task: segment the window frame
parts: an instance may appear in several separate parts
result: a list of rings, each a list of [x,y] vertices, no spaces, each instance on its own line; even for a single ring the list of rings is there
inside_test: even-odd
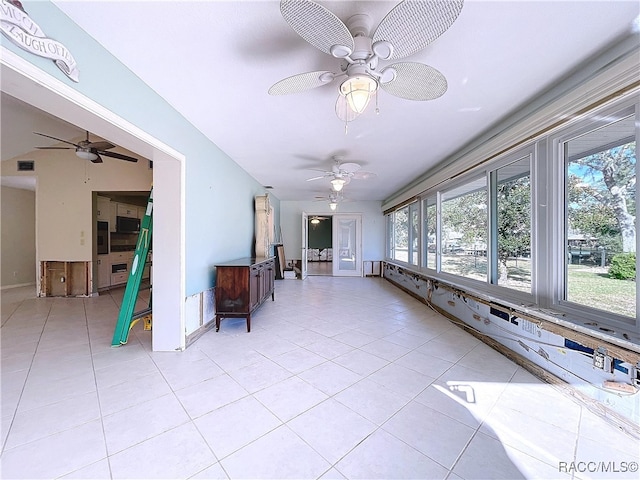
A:
[[[482,180],[485,182],[484,187],[487,197],[486,221],[487,227],[485,231],[487,247],[487,265],[489,265],[490,259],[488,255],[490,247],[489,230],[489,191],[487,170],[481,171],[462,176],[454,182],[451,182],[438,189],[438,196],[437,213],[438,217],[437,268],[438,274],[442,275],[446,278],[452,278],[459,279],[463,282],[470,282],[470,285],[484,285],[487,283],[488,271],[484,281],[477,279],[460,275],[442,270],[442,259],[444,250],[442,245],[443,221],[443,203],[481,190],[477,189],[468,191],[450,198],[445,198],[448,192],[458,189],[477,181]]]
[[[572,323],[580,323],[591,326],[599,326],[600,325],[640,332],[638,299],[639,288],[636,280],[636,318],[621,315],[567,300],[567,264],[566,263],[567,215],[568,196],[566,191],[567,177],[564,144],[590,132],[595,131],[631,115],[635,115],[636,179],[639,171],[637,156],[638,141],[640,137],[638,123],[640,121],[640,101],[627,100],[627,101],[618,102],[606,108],[592,110],[582,119],[564,128],[550,138],[554,156],[553,187],[552,191],[555,217],[553,219],[553,248],[555,258],[563,268],[557,268],[550,279],[552,284],[552,307],[572,319],[581,319]],[[638,250],[637,217],[636,217],[636,254]],[[640,260],[636,255],[636,272],[640,266]],[[636,213],[638,210],[640,200],[636,194]],[[606,332],[609,329],[600,326],[599,329]]]
[[[516,146],[505,150],[490,159],[478,158],[475,166],[427,189],[418,196],[420,206],[421,240],[419,267],[405,265],[430,277],[498,301],[521,305],[545,315],[554,315],[563,322],[585,330],[608,334],[613,331],[640,334],[639,288],[636,280],[636,318],[614,314],[600,309],[564,300],[565,256],[565,215],[566,207],[564,142],[612,123],[629,115],[635,115],[635,139],[637,148],[640,138],[640,97],[636,90],[621,97],[584,111],[564,123],[520,142],[515,137],[511,140]],[[490,196],[492,185],[497,185],[497,171],[502,167],[521,159],[527,155],[530,159],[531,231],[531,289],[529,293],[492,283],[489,273],[495,264],[489,256],[495,256],[497,235],[494,229],[487,237],[488,272],[486,282],[442,271],[442,213],[443,193],[483,175],[487,176],[488,206],[488,230],[497,207],[495,192]],[[436,269],[427,266],[428,256],[424,251],[429,242],[424,238],[426,230],[424,212],[428,201],[436,197]],[[640,209],[640,198],[636,183],[635,207],[637,213]],[[640,236],[636,231],[636,253],[640,244]],[[640,266],[640,260],[636,254],[636,271]],[[636,178],[639,170],[636,151]]]
[[[418,269],[421,261],[421,231],[417,232],[418,236],[418,240],[415,253],[417,253],[417,261],[414,265],[411,261],[413,235],[411,229],[411,211],[417,211],[419,223],[421,213],[420,206],[420,200],[417,199],[412,202],[402,205],[385,215],[386,219],[386,238],[385,240],[387,261],[401,264]],[[407,209],[407,261],[399,260],[395,257],[397,253],[396,236],[396,218],[397,212]]]

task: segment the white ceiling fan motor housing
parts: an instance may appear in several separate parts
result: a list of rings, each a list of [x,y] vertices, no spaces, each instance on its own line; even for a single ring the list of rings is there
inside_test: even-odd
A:
[[[366,14],[355,14],[349,18],[346,22],[347,27],[351,33],[355,38],[360,37],[369,37],[372,25],[372,22],[370,16]]]

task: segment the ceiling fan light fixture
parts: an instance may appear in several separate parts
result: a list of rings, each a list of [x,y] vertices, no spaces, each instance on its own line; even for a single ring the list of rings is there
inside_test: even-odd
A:
[[[331,182],[332,187],[334,191],[338,192],[342,190],[345,184],[346,183],[344,179],[340,178],[334,178]]]
[[[359,74],[351,77],[344,81],[340,87],[340,93],[346,97],[347,103],[352,110],[360,115],[365,110],[369,103],[372,95],[375,93],[378,87],[378,82],[370,76],[365,74]]]
[[[92,152],[90,149],[86,148],[77,148],[76,150],[76,154],[79,158],[92,161],[97,159],[98,155]]]
[[[330,201],[329,206],[332,211],[335,211],[337,207],[337,203],[335,202],[331,202]]]
[[[312,218],[310,221],[310,223],[316,225],[320,223],[320,220],[317,218]]]

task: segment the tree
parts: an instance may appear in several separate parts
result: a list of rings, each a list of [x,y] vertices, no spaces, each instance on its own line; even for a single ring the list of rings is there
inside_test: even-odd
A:
[[[497,219],[498,241],[499,283],[506,283],[508,279],[508,269],[507,262],[510,258],[519,256],[531,250],[531,211],[530,178],[528,176],[499,184],[497,190],[497,201],[498,215]]]
[[[454,232],[461,234],[461,241],[467,245],[482,241],[486,246],[487,232],[487,191],[483,190],[472,192],[443,202],[442,207],[443,228],[445,235]]]
[[[394,244],[397,250],[406,250],[408,247],[408,230],[409,226],[408,217],[408,206],[402,209],[395,212],[394,225]]]
[[[615,219],[622,241],[622,252],[636,252],[635,206],[636,164],[636,146],[634,141],[623,145],[605,150],[570,162],[568,190],[570,209],[570,220],[576,223],[571,225],[577,229],[604,230],[611,233],[611,218]]]

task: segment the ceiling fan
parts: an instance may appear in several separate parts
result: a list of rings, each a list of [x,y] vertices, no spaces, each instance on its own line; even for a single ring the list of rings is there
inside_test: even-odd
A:
[[[328,195],[323,196],[317,195],[314,201],[328,201],[330,209],[335,212],[339,203],[344,202],[349,200],[343,196],[343,192],[330,191]]]
[[[346,25],[332,12],[311,0],[281,0],[280,7],[282,15],[296,33],[316,48],[342,61],[338,72],[318,71],[303,73],[280,80],[269,89],[269,95],[280,95],[298,93],[328,84],[336,79],[341,78],[335,109],[337,116],[345,122],[350,122],[364,112],[371,99],[376,96],[379,88],[394,96],[410,100],[430,100],[440,97],[447,89],[447,79],[435,68],[416,62],[399,62],[380,68],[379,61],[393,60],[407,57],[421,50],[435,40],[451,26],[457,18],[463,6],[464,0],[404,0],[394,7],[371,34],[371,18],[365,14],[358,14],[349,18]]]
[[[332,187],[335,192],[340,192],[344,186],[348,184],[353,179],[367,179],[376,177],[376,173],[361,170],[361,166],[357,163],[351,162],[341,163],[340,157],[334,157],[334,164],[331,171],[326,171],[320,170],[323,174],[308,179],[305,181],[312,181],[324,178],[332,178],[331,183]]]
[[[328,217],[313,215],[315,216],[310,217],[309,220],[310,223],[314,229],[321,223],[321,221],[327,220],[331,219]]]
[[[89,141],[89,133],[87,130],[86,135],[86,140],[83,140],[76,144],[72,142],[61,139],[51,136],[36,132],[32,132],[38,135],[56,140],[74,146],[76,155],[82,159],[89,160],[93,163],[102,163],[103,161],[101,155],[115,158],[131,162],[138,162],[137,158],[114,152],[106,151],[115,147],[116,146],[106,141],[94,142]],[[72,149],[72,147],[58,147],[53,146],[49,147],[34,147],[38,149]]]

